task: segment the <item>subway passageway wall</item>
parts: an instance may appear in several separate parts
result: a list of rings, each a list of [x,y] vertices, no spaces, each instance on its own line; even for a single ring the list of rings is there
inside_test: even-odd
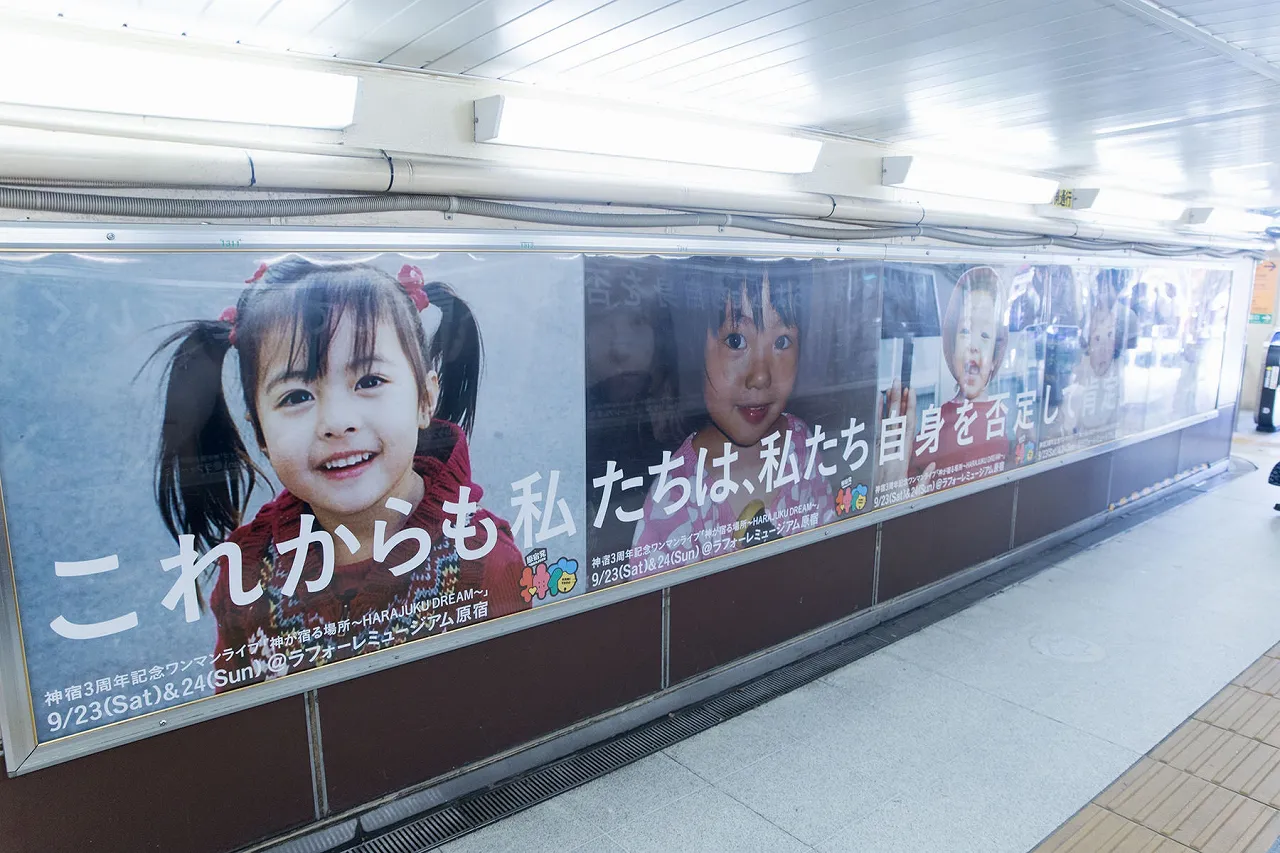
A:
[[[1230,452],[1251,262],[1017,255],[878,247],[875,259],[823,244],[627,238],[586,251],[574,236],[388,232],[255,230],[227,249],[196,228],[115,229],[110,247],[81,230],[44,226],[9,233],[12,251],[0,256],[0,461],[6,562],[0,575],[0,679],[7,778],[0,779],[0,824],[17,851],[76,849],[231,851],[459,772],[567,728],[694,682],[757,653],[912,594],[1222,461]]]

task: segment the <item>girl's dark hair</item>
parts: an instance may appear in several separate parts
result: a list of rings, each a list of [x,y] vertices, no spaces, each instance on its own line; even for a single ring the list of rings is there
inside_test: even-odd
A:
[[[1128,268],[1103,268],[1095,276],[1096,287],[1095,298],[1104,298],[1111,302],[1115,301],[1128,290],[1130,281],[1133,276],[1133,271]]]
[[[1043,292],[1045,296],[1044,322],[1048,325],[1065,326],[1082,326],[1082,298],[1073,267],[1066,265],[1037,266],[1037,274],[1043,271],[1044,283]]]
[[[476,321],[468,305],[442,282],[425,283],[424,292],[442,314],[438,330],[428,338],[413,300],[397,278],[366,263],[320,263],[292,255],[266,267],[241,294],[235,307],[235,320],[195,321],[186,325],[159,345],[152,358],[173,347],[165,395],[165,411],[156,466],[156,499],[164,524],[174,537],[190,532],[204,548],[219,543],[240,524],[252,490],[265,473],[253,463],[228,407],[222,383],[223,364],[234,335],[245,407],[259,447],[265,447],[256,400],[263,343],[270,334],[281,334],[288,345],[288,364],[310,382],[325,374],[329,346],[342,317],[354,322],[356,365],[373,361],[377,323],[390,320],[410,364],[421,394],[433,369],[439,376],[440,392],[433,418],[454,422],[469,435],[473,426],[483,347]],[[419,432],[418,453],[432,452],[441,431],[428,429]]]
[[[769,303],[784,324],[801,330],[805,295],[802,278],[812,279],[812,269],[805,262],[788,259],[769,261],[756,261],[740,258],[699,258],[694,261],[686,285],[688,293],[700,293],[705,327],[714,336],[726,321],[750,321],[759,328],[764,326],[764,281],[767,274],[769,284]]]

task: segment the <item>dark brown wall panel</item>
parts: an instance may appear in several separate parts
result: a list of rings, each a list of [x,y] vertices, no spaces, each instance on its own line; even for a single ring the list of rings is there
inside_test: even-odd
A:
[[[7,853],[58,853],[62,851],[105,853],[138,853],[142,851],[217,853],[238,849],[303,824],[315,818],[303,698],[293,697],[13,778],[0,776],[0,849]]]
[[[670,607],[670,676],[673,683],[781,642],[871,606],[875,549],[875,530],[872,526],[672,587]]]
[[[330,806],[337,812],[480,760],[658,690],[661,676],[661,594],[653,593],[319,690],[319,705]]]
[[[1090,516],[1105,511],[1108,506],[1108,483],[1111,461],[1109,453],[1093,458],[1069,464],[1019,481],[1014,545],[1019,546],[1053,533]]]
[[[882,526],[880,568],[879,601],[885,601],[939,580],[965,568],[998,556],[1009,549],[1014,485],[1007,484],[979,492],[884,522]]]
[[[1177,470],[1186,471],[1198,465],[1213,463],[1229,456],[1236,415],[1234,406],[1227,406],[1220,409],[1218,417],[1182,431],[1181,443]]]
[[[1174,432],[1122,448],[1113,454],[1113,466],[1109,499],[1112,503],[1174,475],[1177,471],[1181,440],[1181,432]]]

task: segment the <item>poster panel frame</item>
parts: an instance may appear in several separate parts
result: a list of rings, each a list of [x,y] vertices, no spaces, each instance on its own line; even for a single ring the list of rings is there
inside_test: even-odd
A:
[[[557,606],[534,608],[429,638],[298,673],[244,689],[204,698],[37,744],[34,700],[29,692],[13,564],[8,542],[3,487],[0,482],[0,728],[7,771],[12,777],[182,727],[279,700],[647,594],[860,529],[934,505],[1028,477],[1216,418],[1216,409],[1124,438],[1003,472],[749,548],[568,599]],[[497,252],[690,256],[715,254],[761,258],[827,258],[925,263],[1047,263],[1096,265],[1101,258],[1094,255],[876,244],[850,245],[830,242],[603,233],[434,230],[385,228],[204,225],[143,225],[99,223],[11,223],[0,227],[0,256],[64,253],[327,251],[332,252]],[[1181,263],[1233,271],[1232,328],[1246,318],[1233,316],[1247,306],[1247,288],[1239,287],[1244,261],[1191,257]],[[1109,264],[1139,267],[1151,261],[1138,253],[1108,255]]]

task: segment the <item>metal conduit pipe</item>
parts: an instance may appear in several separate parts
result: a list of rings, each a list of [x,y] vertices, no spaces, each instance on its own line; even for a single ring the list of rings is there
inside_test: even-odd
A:
[[[1165,230],[1127,225],[1119,226],[1069,218],[1000,216],[929,209],[920,204],[837,197],[836,212],[830,218],[834,221],[859,222],[878,222],[889,216],[915,214],[918,224],[957,228],[978,228],[989,231],[1034,232],[1049,236],[1095,240],[1152,242],[1168,244],[1194,242],[1202,245],[1231,246],[1236,247],[1250,242],[1248,238],[1238,238],[1209,234],[1181,233]]]
[[[828,194],[753,188],[739,190],[692,185],[681,185],[613,175],[532,169],[496,164],[479,165],[435,162],[423,159],[406,159],[392,158],[395,173],[391,191],[418,194],[434,194],[528,202],[580,204],[610,204],[689,211],[728,211],[800,219],[820,219],[829,217],[835,209],[835,199]],[[893,224],[915,224],[900,221]]]
[[[427,210],[571,227],[668,227],[723,226],[802,238],[844,241],[876,241],[917,236],[966,245],[1003,248],[1020,248],[1066,245],[1067,238],[1040,236],[1013,237],[984,235],[931,227],[841,228],[781,222],[761,217],[711,213],[634,214],[591,213],[541,208],[450,196],[406,195],[391,194],[289,199],[200,199],[136,197],[89,194],[0,186],[0,207],[107,217],[139,217],[168,219],[263,218]],[[1087,251],[1112,251],[1122,249],[1161,255],[1187,255],[1208,252],[1227,255],[1248,254],[1248,249],[1224,250],[1072,239],[1070,248]]]
[[[917,235],[971,244],[1025,247],[1055,245],[1110,251],[1141,243],[1204,250],[1263,252],[1273,248],[1266,240],[1180,233],[1150,229],[1102,227],[1070,220],[982,215],[929,210],[918,204],[889,202],[800,191],[713,189],[583,173],[539,171],[492,164],[475,165],[363,153],[326,154],[255,150],[183,143],[108,140],[82,135],[62,147],[9,142],[0,143],[0,177],[24,182],[87,181],[152,188],[157,186],[366,193],[372,196],[267,200],[149,199],[87,195],[74,199],[15,195],[21,188],[4,194],[4,207],[112,216],[159,218],[247,218],[444,209],[449,196],[479,204],[481,198],[563,203],[610,204],[708,213],[652,214],[665,217],[726,216],[716,211],[732,211],[734,225],[779,235],[842,240],[880,240]],[[619,214],[578,214],[580,224],[596,227],[648,227],[726,224],[719,219],[606,219]],[[496,218],[569,226],[564,211],[508,206]],[[872,228],[826,229],[777,222],[777,218],[818,220]],[[1031,235],[1024,238],[961,234],[949,228]],[[753,214],[766,218],[750,224],[740,214]],[[1070,244],[1048,237],[1082,242]]]
[[[1260,251],[1271,248],[1261,240],[1128,227],[1104,226],[1077,220],[989,215],[928,209],[917,203],[875,200],[800,191],[740,191],[652,184],[612,177],[487,166],[482,167],[395,158],[395,191],[543,202],[597,204],[603,200],[624,205],[684,210],[729,211],[780,218],[823,219],[835,223],[866,226],[891,226],[914,225],[1010,232],[1033,235]]]

